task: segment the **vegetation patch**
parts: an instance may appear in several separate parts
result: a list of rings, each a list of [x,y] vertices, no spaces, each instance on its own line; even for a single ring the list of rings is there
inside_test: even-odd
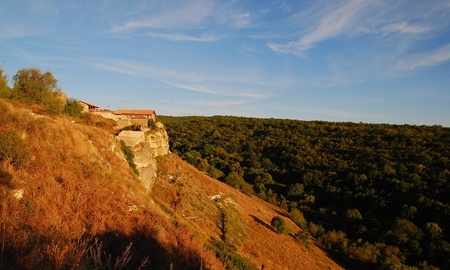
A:
[[[129,146],[127,146],[123,140],[120,140],[121,149],[130,167],[136,175],[139,175],[139,171],[138,171],[135,163],[134,162],[135,155],[134,154],[132,150]]]
[[[213,251],[217,258],[219,258],[224,264],[227,270],[228,269],[254,270],[260,269],[248,259],[241,256],[237,254],[235,248],[234,248],[228,244],[223,242],[216,239],[212,239],[212,243],[209,248]]]
[[[285,221],[282,217],[278,216],[275,216],[271,221],[271,225],[274,231],[279,234],[286,235],[289,233],[289,229],[288,229]]]
[[[28,150],[28,147],[24,139],[21,138],[16,130],[12,129],[7,129],[6,131],[0,132],[0,161],[9,160],[12,165],[19,167],[26,167],[29,162],[31,157]]]
[[[220,116],[208,117],[177,117],[159,116],[159,120],[165,124],[170,138],[170,150],[209,175],[249,194],[255,194],[266,201],[289,211],[294,222],[307,231],[326,247],[337,252],[345,260],[354,262],[357,268],[378,268],[386,264],[393,268],[430,266],[429,267],[449,268],[450,262],[450,233],[444,228],[450,228],[450,198],[444,194],[450,194],[450,128],[439,126],[424,126],[326,122]],[[374,260],[370,252],[376,255],[392,251],[391,259]]]

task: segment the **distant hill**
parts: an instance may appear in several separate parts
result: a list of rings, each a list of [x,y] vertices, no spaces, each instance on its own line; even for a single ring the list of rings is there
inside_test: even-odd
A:
[[[121,143],[115,138],[114,121],[93,115],[86,115],[80,118],[72,118],[66,115],[55,115],[36,105],[25,105],[15,101],[0,98],[0,269],[342,269],[339,265],[332,261],[315,243],[314,239],[301,234],[301,229],[291,221],[287,212],[256,197],[247,195],[206,175],[180,159],[176,154],[170,154],[156,158],[158,170],[152,191],[148,192],[127,161]],[[284,235],[275,233],[271,222],[276,215],[283,218],[291,234]]]

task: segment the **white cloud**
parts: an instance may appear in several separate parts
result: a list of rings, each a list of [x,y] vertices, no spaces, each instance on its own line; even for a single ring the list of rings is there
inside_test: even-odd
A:
[[[231,15],[231,19],[232,19],[234,25],[239,28],[247,26],[250,22],[250,12],[247,11],[247,12],[240,14],[235,14]]]
[[[321,14],[323,17],[313,30],[306,34],[297,41],[290,41],[286,44],[268,43],[268,47],[278,53],[288,53],[303,57],[305,52],[309,49],[313,47],[316,43],[338,35],[352,27],[354,21],[358,16],[361,10],[368,6],[371,2],[360,0],[349,0],[347,3],[336,9],[331,10],[324,14],[320,10],[313,19],[317,19]],[[299,19],[303,20],[304,18],[300,16]]]
[[[435,66],[441,64],[450,60],[450,44],[447,44],[429,52],[412,55],[405,58],[399,61],[396,65],[397,70],[410,71],[415,70],[420,68],[425,67]]]
[[[121,25],[115,26],[113,24],[113,30],[117,32],[134,31],[143,28],[163,28],[186,27],[191,27],[199,24],[206,18],[210,16],[213,11],[213,1],[206,0],[204,1],[188,1],[188,3],[177,8],[173,8],[171,5],[167,7],[159,14],[148,18],[129,21]]]
[[[414,25],[408,24],[409,23],[403,21],[403,22],[396,23],[386,26],[382,29],[385,34],[388,34],[394,32],[416,34],[428,31],[430,27],[418,25]]]
[[[447,29],[450,22],[447,15],[450,10],[450,4],[440,1],[431,4],[427,2],[412,2],[405,0],[399,0],[394,3],[386,0],[348,0],[334,4],[337,2],[318,1],[281,22],[279,26],[279,31],[282,35],[273,35],[267,46],[276,53],[291,54],[301,57],[305,57],[307,51],[315,47],[319,43],[332,38],[339,38],[344,37],[350,40],[356,38],[364,38],[368,37],[372,39],[367,49],[380,45],[386,47],[382,50],[394,50],[401,49],[405,51],[416,41],[441,33]],[[289,42],[281,42],[274,40],[289,39]],[[357,43],[347,42],[350,46]]]
[[[220,38],[219,37],[212,34],[203,34],[197,37],[181,34],[169,34],[152,32],[146,34],[147,36],[152,37],[161,38],[173,41],[184,41],[205,42],[212,42],[216,41]]]
[[[1,30],[3,31],[0,31],[0,40],[5,39],[17,38],[26,36],[28,34],[26,30],[19,26],[9,26],[11,27],[6,27]]]
[[[173,82],[167,81],[162,81],[166,84],[174,87],[183,89],[196,92],[211,94],[218,94],[217,91],[212,90],[209,88],[202,85],[196,84],[186,84]]]
[[[232,73],[203,73],[191,71],[187,72],[173,69],[169,69],[159,66],[155,66],[128,61],[107,59],[96,59],[96,61],[92,61],[86,64],[92,67],[102,70],[110,71],[119,73],[134,77],[149,78],[156,80],[173,87],[190,91],[225,97],[237,97],[242,98],[248,101],[253,100],[262,100],[270,98],[272,95],[271,90],[275,84],[280,87],[280,80],[275,83],[263,81],[257,74],[252,74],[242,70],[237,70]],[[261,86],[257,90],[251,89],[249,85],[255,86],[256,85]]]

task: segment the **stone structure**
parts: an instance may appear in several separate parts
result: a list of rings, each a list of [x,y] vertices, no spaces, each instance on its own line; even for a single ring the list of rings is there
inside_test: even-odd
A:
[[[113,113],[116,115],[120,115],[125,116],[130,119],[134,119],[139,120],[137,119],[150,120],[154,120],[152,121],[156,122],[156,114],[154,110],[129,110],[119,109],[121,110],[117,110]]]
[[[131,148],[135,157],[134,162],[139,173],[139,177],[148,191],[151,191],[155,181],[157,168],[156,157],[168,154],[169,152],[169,139],[163,123],[156,122],[156,114],[154,110],[118,110],[114,112],[106,111],[98,111],[98,106],[97,109],[90,112],[103,117],[114,120],[117,124],[114,130],[121,130],[115,139],[119,140],[123,140],[126,145]],[[140,127],[141,131],[122,130],[122,129],[132,125],[136,125]],[[150,128],[148,124],[149,119],[150,120],[154,121],[156,127]]]

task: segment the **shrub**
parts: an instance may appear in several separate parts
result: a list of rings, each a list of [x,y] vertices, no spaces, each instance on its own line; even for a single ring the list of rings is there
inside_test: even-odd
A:
[[[152,130],[156,130],[157,128],[157,127],[156,123],[152,120],[148,120],[148,127]]]
[[[295,236],[298,242],[303,243],[308,249],[310,246],[311,242],[311,236],[309,232],[302,230],[304,231],[299,231]]]
[[[123,140],[120,141],[121,147],[121,149],[124,154],[127,161],[129,165],[132,169],[135,174],[138,175],[139,175],[139,173],[134,162],[134,154],[129,146],[127,146]]]
[[[18,135],[16,131],[12,129],[9,129],[4,132],[0,132],[0,161],[6,160],[10,160],[12,165],[16,166],[23,167],[27,165],[30,159],[30,155],[29,155],[27,146],[24,140]]]
[[[341,231],[337,231],[333,230],[333,231],[328,232],[320,237],[319,241],[329,249],[335,249],[343,251],[346,251],[347,249],[348,244],[348,240],[345,233]]]
[[[237,254],[234,248],[226,243],[213,239],[213,244],[208,248],[213,251],[216,257],[220,259],[224,264],[226,269],[240,269],[247,270],[258,269],[251,261]]]
[[[38,68],[24,68],[19,70],[13,78],[14,84],[12,94],[12,98],[26,103],[30,105],[36,104],[45,107],[50,113],[57,114],[62,113],[64,109],[65,99],[65,95],[60,90],[57,84],[57,82],[52,73],[48,71],[43,74]]]
[[[307,222],[303,214],[295,207],[290,210],[290,214],[291,218],[297,225],[303,229],[306,229],[307,227]]]
[[[82,106],[78,104],[79,103],[75,100],[68,100],[65,105],[64,108],[64,113],[72,117],[80,119],[84,117],[83,110]]]
[[[8,79],[6,74],[3,74],[4,70],[0,68],[0,98],[10,98],[12,94],[12,92],[8,85]]]
[[[285,235],[289,233],[285,220],[279,216],[275,216],[271,221],[271,225],[272,225],[274,231],[277,233]]]

